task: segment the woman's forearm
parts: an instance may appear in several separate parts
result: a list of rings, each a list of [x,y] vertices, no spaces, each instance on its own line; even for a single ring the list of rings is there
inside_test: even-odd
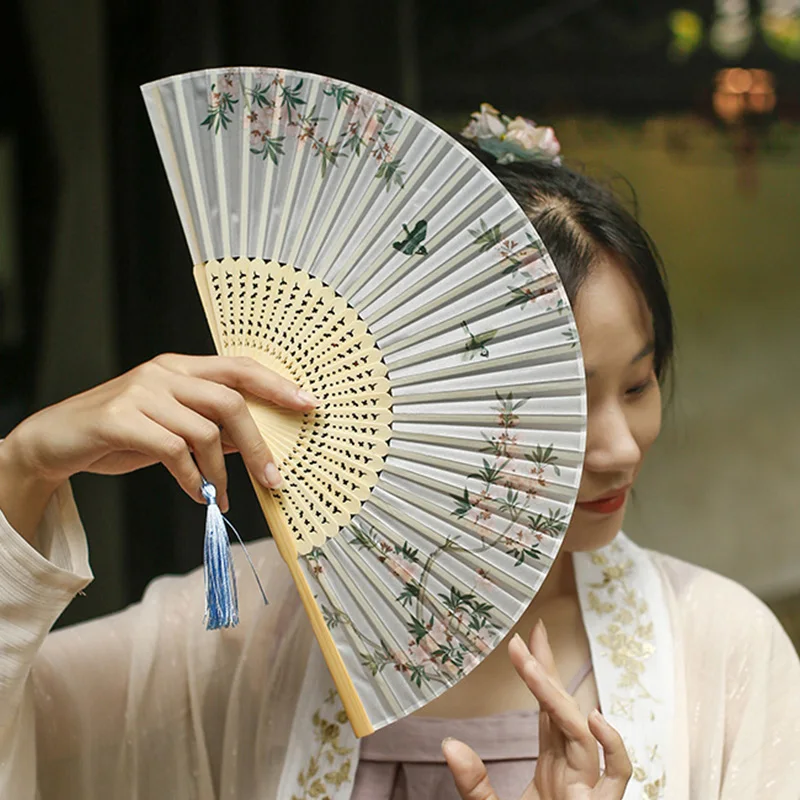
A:
[[[10,525],[31,544],[35,546],[36,532],[43,515],[45,508],[57,485],[44,479],[27,460],[24,453],[24,446],[19,435],[12,432],[8,438],[0,441],[0,508]]]

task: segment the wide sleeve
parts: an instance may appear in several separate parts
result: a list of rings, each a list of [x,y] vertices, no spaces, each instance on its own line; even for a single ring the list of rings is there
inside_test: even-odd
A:
[[[725,674],[726,703],[720,800],[798,800],[800,796],[800,659],[789,637],[769,608],[743,589],[731,603],[728,620],[730,643]]]
[[[677,628],[683,644],[690,765],[689,770],[690,797],[706,800],[796,800],[800,797],[800,660],[791,641],[770,608],[742,586],[715,573],[666,557],[661,561],[676,592]]]
[[[233,549],[240,589],[240,626],[210,633],[203,626],[203,578],[201,570],[184,577],[163,577],[150,584],[141,602],[117,614],[48,634],[52,623],[74,595],[90,579],[84,534],[70,497],[63,496],[49,512],[39,540],[48,544],[38,554],[5,523],[0,533],[2,647],[0,797],[21,800],[96,800],[146,798],[209,800],[237,797],[272,797],[272,786],[278,781],[288,731],[310,645],[310,631],[287,571],[271,541],[259,541],[248,548],[271,600],[265,608],[239,547]],[[62,564],[52,562],[58,553]]]
[[[15,531],[0,511],[0,797],[27,800],[34,797],[36,780],[35,735],[33,707],[30,686],[31,667],[51,627],[76,594],[92,580],[85,539],[69,486],[65,485],[56,492],[48,504],[38,535],[40,551],[33,547]],[[60,531],[57,537],[50,535],[54,529]]]

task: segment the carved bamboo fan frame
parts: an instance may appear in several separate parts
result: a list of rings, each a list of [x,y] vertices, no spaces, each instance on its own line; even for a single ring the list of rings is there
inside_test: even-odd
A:
[[[270,515],[293,544],[298,555],[305,556],[334,536],[355,516],[377,482],[390,437],[391,405],[387,368],[364,323],[347,303],[319,280],[290,266],[256,259],[226,259],[199,266],[195,275],[220,354],[248,356],[298,384],[321,400],[321,408],[303,415],[266,403],[251,402],[250,410],[285,479],[285,484],[265,501],[274,505]]]
[[[586,415],[583,367],[572,313],[554,266],[530,221],[492,174],[450,137],[415,113],[366,90],[327,78],[277,69],[238,68],[177,75],[142,88],[194,263],[195,277],[218,353],[249,355],[322,398],[318,409],[303,415],[251,401],[250,408],[282,471],[285,487],[272,492],[253,482],[276,543],[289,568],[357,736],[369,733],[428,703],[467,674],[503,639],[538,591],[559,549],[573,509],[582,467]]]

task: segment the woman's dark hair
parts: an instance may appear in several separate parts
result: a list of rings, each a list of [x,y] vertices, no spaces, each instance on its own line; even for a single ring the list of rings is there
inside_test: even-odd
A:
[[[625,208],[613,191],[595,180],[564,165],[556,165],[546,161],[516,162],[506,165],[497,164],[493,157],[466,141],[466,146],[493,172],[529,217],[549,252],[558,271],[570,301],[574,303],[582,283],[586,278],[599,254],[604,251],[618,258],[626,267],[644,297],[652,316],[654,332],[654,368],[660,382],[667,374],[673,350],[673,317],[666,289],[666,279],[662,263],[654,244],[633,214]]]

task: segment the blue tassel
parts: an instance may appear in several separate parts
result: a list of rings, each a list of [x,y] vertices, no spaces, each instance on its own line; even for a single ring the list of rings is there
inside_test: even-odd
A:
[[[222,515],[216,500],[216,491],[215,486],[204,479],[201,490],[207,505],[204,550],[204,570],[206,597],[205,622],[207,630],[234,627],[239,623],[237,585],[229,537],[225,526],[233,531],[242,547],[254,575],[265,604],[269,603],[253,563],[236,528]]]

